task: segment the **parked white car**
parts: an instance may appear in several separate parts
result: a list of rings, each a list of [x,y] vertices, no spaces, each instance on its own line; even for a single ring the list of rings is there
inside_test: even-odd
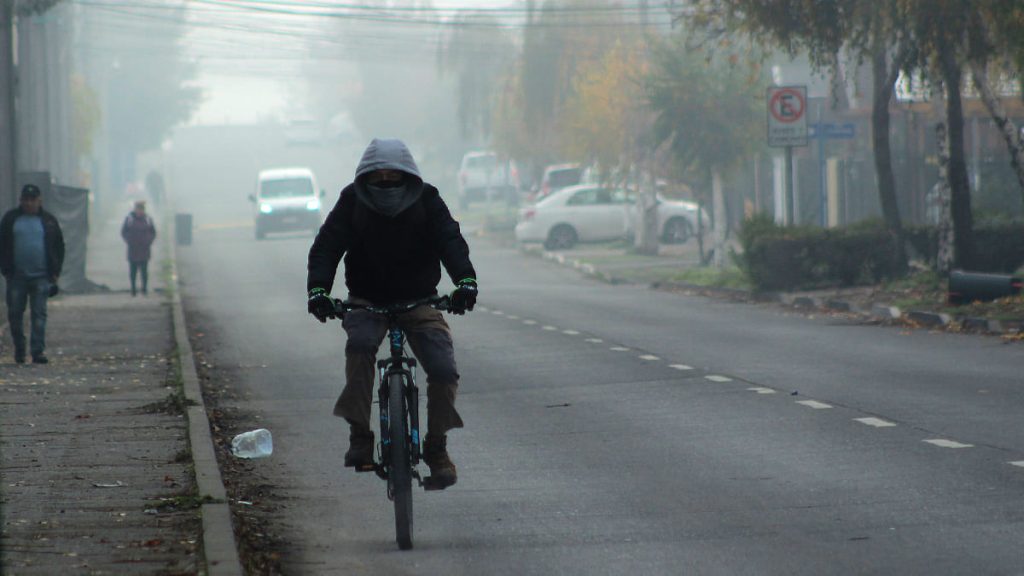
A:
[[[584,184],[565,188],[531,206],[521,209],[515,230],[516,240],[522,243],[542,242],[545,248],[550,250],[569,249],[579,242],[606,241],[625,237],[633,233],[636,209],[634,196],[628,190],[608,188],[592,184]],[[684,243],[698,231],[697,219],[698,205],[692,202],[669,200],[658,197],[658,229],[662,243]],[[707,213],[703,213],[705,228],[709,227]]]

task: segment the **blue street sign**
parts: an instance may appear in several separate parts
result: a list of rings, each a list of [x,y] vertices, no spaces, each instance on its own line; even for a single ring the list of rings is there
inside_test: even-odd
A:
[[[809,125],[809,137],[816,139],[820,138],[825,139],[853,139],[855,136],[855,125],[852,123],[837,124],[831,123],[813,123]]]

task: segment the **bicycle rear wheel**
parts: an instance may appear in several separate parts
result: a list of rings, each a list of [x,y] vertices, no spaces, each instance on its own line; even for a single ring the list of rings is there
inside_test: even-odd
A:
[[[395,373],[388,378],[389,396],[390,467],[389,478],[391,483],[395,514],[396,540],[401,550],[412,549],[412,531],[413,521],[411,456],[409,448],[408,428],[408,413],[404,391],[404,376]]]

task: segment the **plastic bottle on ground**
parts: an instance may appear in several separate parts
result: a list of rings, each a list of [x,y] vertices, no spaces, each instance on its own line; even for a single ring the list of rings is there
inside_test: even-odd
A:
[[[267,429],[258,429],[240,434],[239,434],[232,439],[232,452],[234,456],[241,458],[260,458],[270,456],[273,451],[272,435]]]

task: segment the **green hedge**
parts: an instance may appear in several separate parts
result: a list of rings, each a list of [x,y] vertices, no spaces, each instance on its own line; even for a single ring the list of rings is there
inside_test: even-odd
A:
[[[991,224],[978,224],[973,230],[975,238],[975,261],[970,268],[974,272],[1013,273],[1024,264],[1024,223],[993,223]],[[907,242],[913,249],[917,257],[925,261],[934,268],[936,261],[938,244],[937,239],[937,232],[934,226],[916,226],[908,228],[905,232]]]
[[[745,221],[738,235],[743,252],[734,256],[738,266],[744,271],[753,285],[763,291],[811,289],[874,283],[899,275],[904,268],[896,256],[895,243],[880,222],[868,222],[847,228],[825,229],[807,226],[779,226],[767,215],[759,214]]]

